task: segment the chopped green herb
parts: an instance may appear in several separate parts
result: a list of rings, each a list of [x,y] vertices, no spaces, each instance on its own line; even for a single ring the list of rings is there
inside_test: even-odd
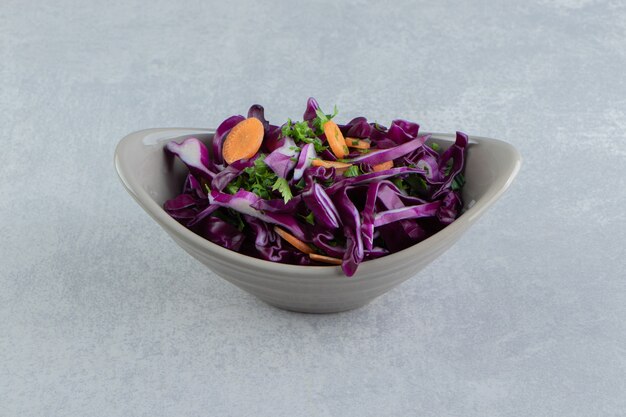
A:
[[[333,114],[326,114],[320,109],[316,109],[316,116],[313,120],[312,123],[315,129],[317,135],[321,135],[323,132],[323,128],[324,124],[334,118],[338,114],[338,110],[336,106],[334,106]]]
[[[447,176],[449,176],[451,173],[453,166],[453,159],[451,158],[448,162],[445,168],[444,173]]]
[[[305,182],[304,177],[300,179],[294,186],[296,189],[300,190],[304,189],[305,186]]]
[[[405,183],[409,186],[405,190],[411,195],[420,195],[428,190],[428,184],[422,176],[418,174],[410,174],[405,179]]]
[[[358,146],[360,142],[358,139],[354,139],[351,141],[353,146]]]
[[[237,230],[241,231],[244,229],[245,225],[240,213],[232,209],[228,209],[228,211],[231,217],[235,220],[235,224],[234,225],[239,229]]]
[[[220,208],[211,214],[211,218],[212,217],[218,218],[232,225],[241,231],[245,228],[245,224],[242,218],[240,213],[232,209]]]
[[[240,187],[233,183],[231,183],[226,186],[226,192],[230,194],[235,194],[239,191]]]
[[[301,216],[308,224],[313,225],[315,224],[314,218],[314,214],[312,211],[306,216]]]
[[[430,146],[433,150],[438,152],[441,149],[438,143],[434,142],[430,144]]]
[[[362,173],[358,165],[352,165],[345,171],[343,175],[346,177],[354,177],[359,175]]]
[[[284,178],[278,178],[272,187],[272,190],[275,191],[277,190],[282,196],[285,203],[286,203],[293,198],[293,195],[289,186],[288,181]]]
[[[228,184],[225,188],[226,193],[234,194],[241,189],[252,192],[262,198],[269,199],[271,196],[272,187],[275,183],[278,177],[264,162],[265,154],[260,154],[258,158],[254,161],[254,165],[244,169],[242,173]]]
[[[392,183],[398,187],[401,190],[406,192],[408,188],[408,187],[402,179],[398,177],[396,177],[391,179]]]
[[[321,152],[328,148],[328,147],[324,145],[321,139],[317,137],[316,133],[309,126],[307,122],[303,121],[294,123],[290,120],[282,127],[282,135],[286,137],[290,137],[297,143],[312,143],[317,153]],[[299,146],[297,150],[300,150]]]
[[[453,180],[451,184],[451,189],[455,191],[457,191],[461,189],[465,184],[465,179],[463,175],[464,174],[459,173]]]

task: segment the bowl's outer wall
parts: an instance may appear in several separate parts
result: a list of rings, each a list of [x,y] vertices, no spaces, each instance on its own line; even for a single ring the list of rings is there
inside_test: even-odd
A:
[[[179,141],[194,136],[209,144],[213,132],[206,129],[173,128],[169,129],[151,129],[132,133],[123,139],[116,150],[115,163],[120,178],[131,195],[151,215],[182,248],[217,274],[242,289],[277,307],[296,311],[322,313],[342,311],[362,306],[415,274],[447,250],[508,186],[518,171],[521,160],[516,150],[504,142],[483,138],[473,139],[469,149],[465,172],[466,180],[463,195],[465,203],[471,207],[451,225],[427,240],[404,251],[362,264],[354,277],[346,278],[338,267],[306,267],[273,263],[241,255],[209,242],[185,228],[164,212],[162,204],[180,192],[186,171],[185,166],[162,149],[169,140]],[[450,145],[453,136],[436,134],[433,139],[444,148]]]

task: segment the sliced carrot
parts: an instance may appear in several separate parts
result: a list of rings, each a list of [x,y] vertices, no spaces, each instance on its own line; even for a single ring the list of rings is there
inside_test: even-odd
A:
[[[385,170],[392,169],[394,166],[393,161],[386,161],[386,162],[376,165],[375,165],[372,167],[374,172],[384,171]]]
[[[320,166],[326,168],[346,169],[350,167],[351,165],[350,163],[346,163],[337,161],[329,161],[323,160],[316,158],[317,159],[312,159],[312,166],[316,166],[316,167]]]
[[[233,127],[226,138],[222,146],[222,155],[225,161],[229,164],[242,159],[248,159],[252,157],[257,153],[261,146],[264,134],[264,127],[260,120],[256,118],[247,118]]]
[[[309,245],[303,242],[294,236],[280,228],[275,226],[274,229],[276,233],[286,241],[296,248],[302,252],[306,254],[313,254],[313,249]]]
[[[322,255],[311,253],[309,254],[310,259],[315,261],[336,265],[340,265],[342,264],[342,260],[340,259]]]
[[[353,138],[348,137],[344,139],[346,144],[349,148],[364,149],[369,149],[370,147],[370,143],[364,140]]]
[[[326,138],[329,144],[332,151],[337,158],[344,158],[349,152],[349,151],[346,145],[344,137],[336,123],[331,120],[324,122],[323,128]]]

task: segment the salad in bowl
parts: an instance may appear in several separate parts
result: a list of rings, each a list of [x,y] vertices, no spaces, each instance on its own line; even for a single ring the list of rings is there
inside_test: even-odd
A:
[[[164,151],[178,158],[189,168],[180,194],[166,201],[163,207],[170,216],[195,233],[216,244],[239,253],[268,261],[299,265],[340,265],[346,276],[353,276],[361,263],[403,250],[424,240],[451,224],[461,213],[463,205],[461,190],[465,183],[464,174],[468,136],[458,131],[453,145],[443,150],[425,134],[421,134],[419,124],[404,120],[394,120],[387,127],[358,116],[344,124],[336,122],[337,108],[331,113],[324,112],[315,99],[309,98],[301,121],[288,120],[281,124],[272,124],[265,118],[264,107],[252,105],[246,115],[233,115],[219,124],[210,144],[194,137],[167,143]]]

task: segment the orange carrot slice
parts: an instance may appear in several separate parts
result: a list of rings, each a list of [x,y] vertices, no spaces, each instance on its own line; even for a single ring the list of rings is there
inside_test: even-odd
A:
[[[231,164],[236,161],[243,159],[248,159],[252,157],[257,153],[261,146],[264,134],[264,127],[260,120],[256,118],[247,118],[233,127],[226,138],[222,146],[222,155],[227,164]]]
[[[336,265],[340,265],[342,264],[342,260],[340,259],[322,255],[311,253],[309,254],[310,259],[315,261]]]
[[[344,158],[349,152],[349,151],[346,145],[344,137],[336,123],[331,120],[324,122],[323,129],[326,137],[332,151],[337,158]]]
[[[350,167],[351,165],[350,163],[346,163],[337,161],[329,161],[323,160],[316,158],[311,161],[312,165],[317,167],[320,166],[326,168],[346,169]]]
[[[286,241],[296,248],[302,252],[306,254],[313,254],[313,249],[309,245],[303,242],[294,236],[280,228],[275,226],[274,229],[276,233]]]
[[[370,147],[370,143],[364,140],[359,140],[361,139],[347,137],[345,140],[346,145],[350,148],[363,149],[369,149]]]
[[[393,161],[388,161],[377,165],[375,165],[372,167],[374,172],[377,172],[386,170],[391,169],[394,167]]]

